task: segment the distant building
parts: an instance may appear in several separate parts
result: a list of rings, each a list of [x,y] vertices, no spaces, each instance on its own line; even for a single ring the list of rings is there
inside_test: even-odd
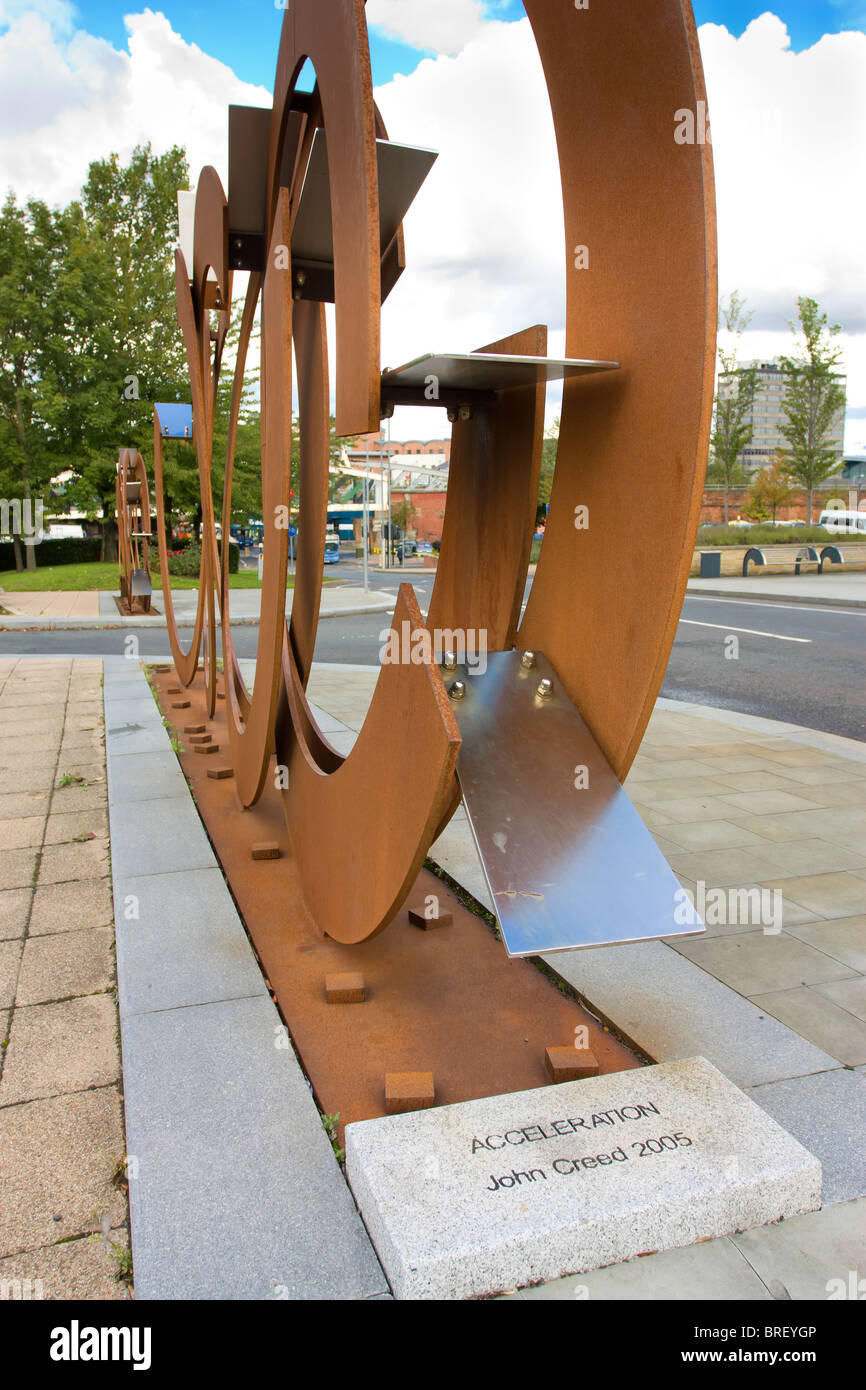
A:
[[[777,451],[789,448],[788,442],[781,432],[781,425],[787,422],[782,407],[786,386],[785,377],[779,358],[767,361],[752,361],[741,364],[744,368],[757,367],[759,388],[752,411],[746,416],[745,423],[753,425],[754,429],[752,440],[740,453],[738,460],[750,475],[774,462]],[[840,470],[843,462],[845,418],[846,411],[843,406],[834,424],[830,437],[830,445],[837,451]],[[718,387],[722,396],[732,387],[732,378],[722,377]],[[844,390],[847,384],[847,377],[840,374],[838,379]]]

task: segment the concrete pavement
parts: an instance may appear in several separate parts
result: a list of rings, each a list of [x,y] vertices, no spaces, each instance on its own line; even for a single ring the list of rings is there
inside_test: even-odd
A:
[[[31,630],[126,628],[165,629],[166,621],[163,611],[149,615],[121,616],[111,590],[54,595],[35,592],[0,593],[0,608],[6,609],[6,615],[0,614],[0,631]],[[319,618],[345,617],[368,613],[384,612],[393,607],[394,597],[374,591],[367,592],[355,585],[329,584],[322,589]],[[232,626],[258,626],[261,603],[261,589],[236,589],[229,594]],[[191,626],[195,619],[198,590],[178,590],[172,597],[177,623]],[[287,590],[287,614],[291,613],[293,590]],[[161,592],[154,593],[154,606],[161,608]]]
[[[119,1132],[116,1019],[109,1016],[111,909],[107,907],[102,752],[93,694],[100,664],[33,659],[0,661],[0,808],[7,826],[0,914],[8,959],[0,1017],[8,1042],[0,1087],[0,1131],[14,1160],[3,1164],[1,1279],[47,1278],[56,1296],[125,1296],[112,1273],[125,1237],[125,1207],[109,1179],[126,1147],[139,1164],[132,1186],[133,1254],[139,1296],[272,1297],[383,1297],[388,1293],[291,1052],[279,1047],[279,1023],[139,666],[119,658],[105,662],[113,877],[116,908],[127,1140]],[[823,1161],[826,1205],[807,1217],[518,1292],[522,1299],[826,1299],[831,1283],[861,1266],[866,1222],[866,1006],[866,744],[744,716],[661,701],[650,724],[627,789],[685,887],[780,890],[784,915],[778,932],[748,921],[722,922],[697,939],[567,953],[549,961],[595,1010],[658,1059],[706,1055]],[[317,667],[309,689],[333,744],[348,753],[361,726],[378,670]],[[482,903],[487,893],[462,809],[433,849],[433,857]],[[188,882],[198,874],[219,897],[199,916],[188,913]],[[53,1238],[55,1205],[78,1239]],[[253,1188],[269,1214],[263,1224],[247,1203]],[[325,1220],[336,1224],[328,1240],[305,1240]],[[175,861],[181,840],[196,862]],[[56,1153],[69,1177],[57,1189]],[[74,1148],[81,1124],[92,1140]],[[100,997],[105,1018],[89,1017]],[[79,1045],[62,1047],[71,1027]]]

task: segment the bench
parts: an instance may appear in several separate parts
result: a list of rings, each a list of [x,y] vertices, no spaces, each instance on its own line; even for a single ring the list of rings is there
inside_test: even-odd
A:
[[[835,545],[826,545],[821,552],[821,568],[826,563],[841,565],[866,563],[866,544],[847,544],[843,547]]]
[[[822,573],[822,561],[814,547],[807,545],[803,546],[751,547],[744,556],[742,573],[745,578],[748,574],[748,569],[750,562],[757,566],[792,566],[796,575],[800,574],[802,564],[813,563],[818,567],[817,572]]]

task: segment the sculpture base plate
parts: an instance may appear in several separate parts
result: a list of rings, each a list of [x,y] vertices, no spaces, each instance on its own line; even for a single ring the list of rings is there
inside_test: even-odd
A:
[[[228,761],[228,741],[221,699],[213,720],[207,720],[202,673],[185,693],[190,709],[174,711],[165,688],[177,680],[173,670],[163,673],[151,668],[150,675],[162,710],[186,749],[179,757],[200,814],[322,1111],[339,1117],[339,1134],[347,1123],[385,1115],[385,1073],[433,1072],[436,1106],[550,1085],[545,1068],[545,1048],[580,1043],[595,1055],[602,1074],[638,1067],[643,1061],[529,961],[509,959],[490,925],[466,908],[440,879],[424,869],[395,919],[379,936],[358,946],[345,946],[322,935],[304,907],[290,850],[279,795],[270,776],[261,802],[247,811],[239,805],[232,778],[208,777],[208,765]],[[365,1002],[327,1003],[325,976],[360,972],[365,984]],[[408,909],[423,912],[431,895],[454,921],[434,931],[424,931],[409,922]],[[212,758],[198,757],[184,741],[184,724],[204,724],[220,750]],[[266,841],[280,844],[280,859],[252,860],[251,845]]]

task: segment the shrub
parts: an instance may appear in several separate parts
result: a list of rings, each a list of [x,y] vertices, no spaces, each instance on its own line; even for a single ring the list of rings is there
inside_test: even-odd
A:
[[[804,544],[823,545],[845,540],[844,536],[832,535],[822,526],[774,526],[770,525],[730,526],[705,526],[699,529],[696,544],[698,548],[716,548],[728,546],[759,546],[779,544]]]
[[[34,547],[37,568],[68,564],[76,564],[99,561],[101,544],[99,537],[91,539],[68,537],[60,539],[46,539]],[[0,570],[13,570],[15,566],[14,548],[11,541],[0,542]]]
[[[168,553],[168,568],[170,576],[199,578],[201,566],[201,546],[196,542],[189,542],[181,549],[173,550]],[[239,568],[239,546],[231,540],[229,550],[229,573],[237,573]],[[155,568],[158,568],[158,556]]]

